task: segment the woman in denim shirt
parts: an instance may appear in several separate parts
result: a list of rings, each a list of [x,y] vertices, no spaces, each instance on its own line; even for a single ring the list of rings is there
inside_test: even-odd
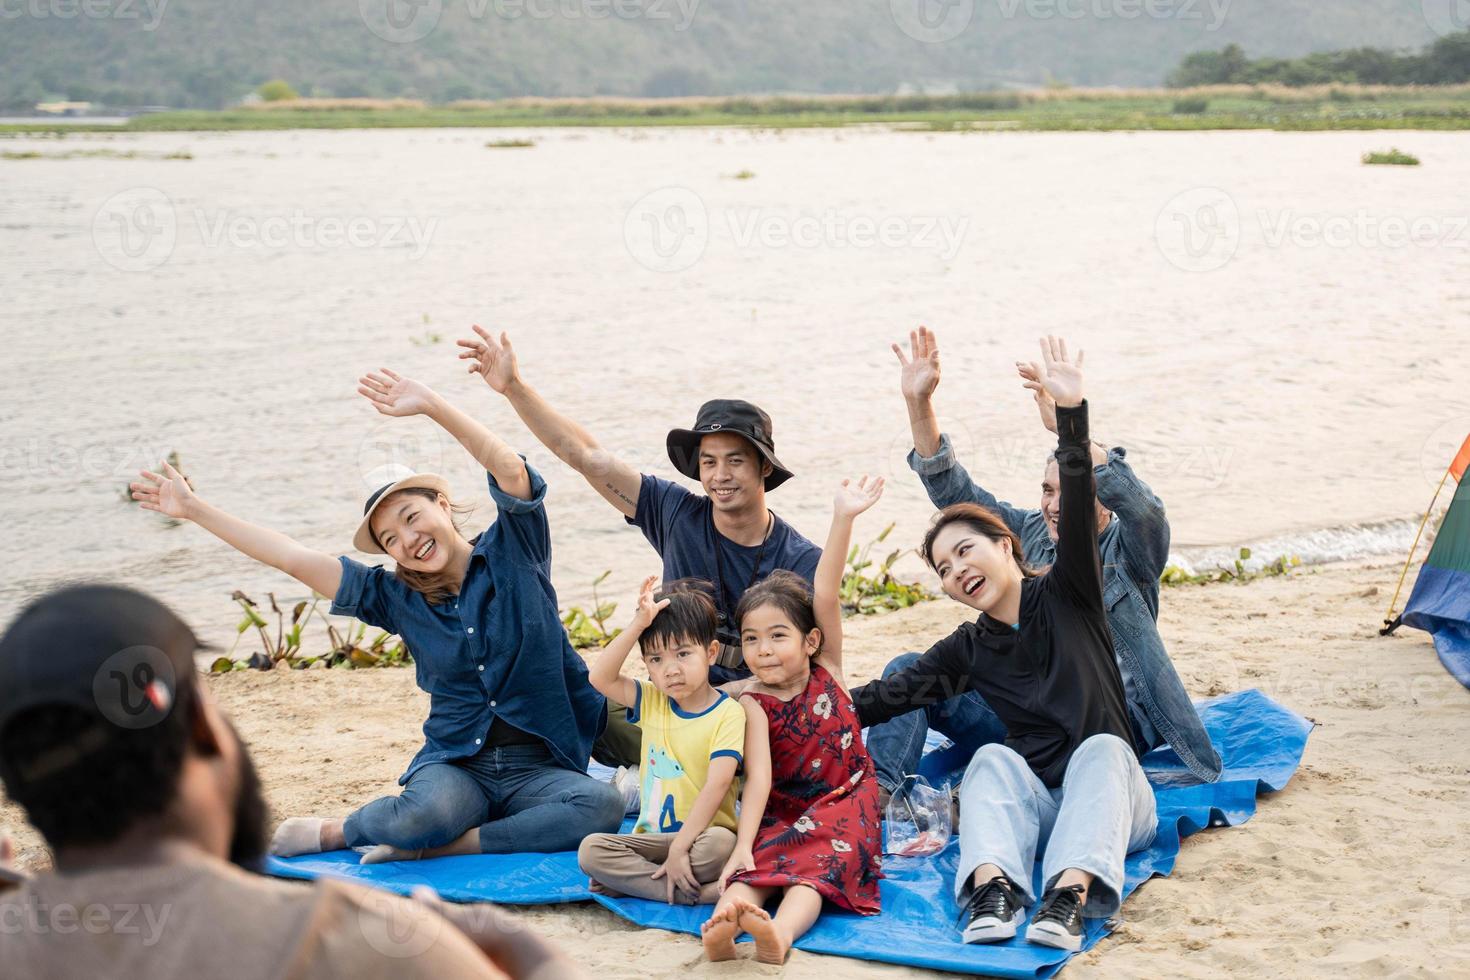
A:
[[[278,827],[271,852],[283,856],[373,844],[363,863],[444,854],[574,850],[586,834],[616,831],[625,809],[618,790],[585,774],[592,745],[604,726],[605,701],[588,683],[587,668],[565,638],[550,577],[550,536],[544,505],[546,482],[499,438],[427,387],[386,370],[362,377],[359,390],[385,416],[427,415],[457,439],[487,471],[489,490],[499,510],[495,523],[471,541],[461,536],[443,478],[402,471],[369,498],[354,543],[360,551],[390,555],[397,565],[394,572],[314,551],[278,533],[231,516],[197,497],[179,473],[168,464],[132,487],[145,508],[192,521],[252,558],[284,571],[318,593],[333,597],[332,613],[349,615],[400,636],[414,655],[417,683],[432,699],[423,747],[400,779],[402,794],[375,800],[343,819],[291,818]]]

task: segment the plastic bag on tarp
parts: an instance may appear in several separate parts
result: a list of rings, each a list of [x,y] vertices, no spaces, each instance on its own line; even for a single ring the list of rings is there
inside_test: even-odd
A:
[[[952,833],[951,790],[947,780],[936,789],[923,776],[908,776],[898,790],[891,796],[885,811],[885,854],[907,857],[937,854],[946,846]]]

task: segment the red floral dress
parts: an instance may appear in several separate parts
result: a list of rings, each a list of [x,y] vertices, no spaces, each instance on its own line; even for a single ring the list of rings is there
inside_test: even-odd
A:
[[[730,878],[759,888],[806,884],[840,907],[865,915],[878,914],[882,847],[878,786],[873,765],[862,741],[861,726],[848,693],[815,661],[806,690],[787,703],[767,694],[750,692],[768,716],[772,765],[772,788],[753,848],[755,868]]]

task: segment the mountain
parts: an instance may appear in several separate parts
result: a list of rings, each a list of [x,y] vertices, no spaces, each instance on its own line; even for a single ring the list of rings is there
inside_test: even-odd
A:
[[[0,105],[23,108],[43,99],[87,100],[117,106],[154,105],[216,107],[234,103],[267,79],[284,78],[305,96],[412,96],[434,101],[531,95],[554,96],[945,91],[1040,85],[1053,80],[1084,86],[1157,86],[1189,53],[1239,44],[1251,57],[1284,57],[1368,45],[1397,49],[1419,48],[1436,37],[1435,6],[1457,0],[797,0],[785,4],[770,0],[17,0],[0,6]]]

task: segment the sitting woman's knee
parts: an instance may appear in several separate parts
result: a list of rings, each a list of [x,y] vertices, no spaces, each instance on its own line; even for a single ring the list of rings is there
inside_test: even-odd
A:
[[[1091,760],[1110,759],[1136,761],[1137,756],[1132,746],[1116,735],[1108,734],[1096,734],[1083,741],[1073,753],[1073,762],[1080,757]]]

